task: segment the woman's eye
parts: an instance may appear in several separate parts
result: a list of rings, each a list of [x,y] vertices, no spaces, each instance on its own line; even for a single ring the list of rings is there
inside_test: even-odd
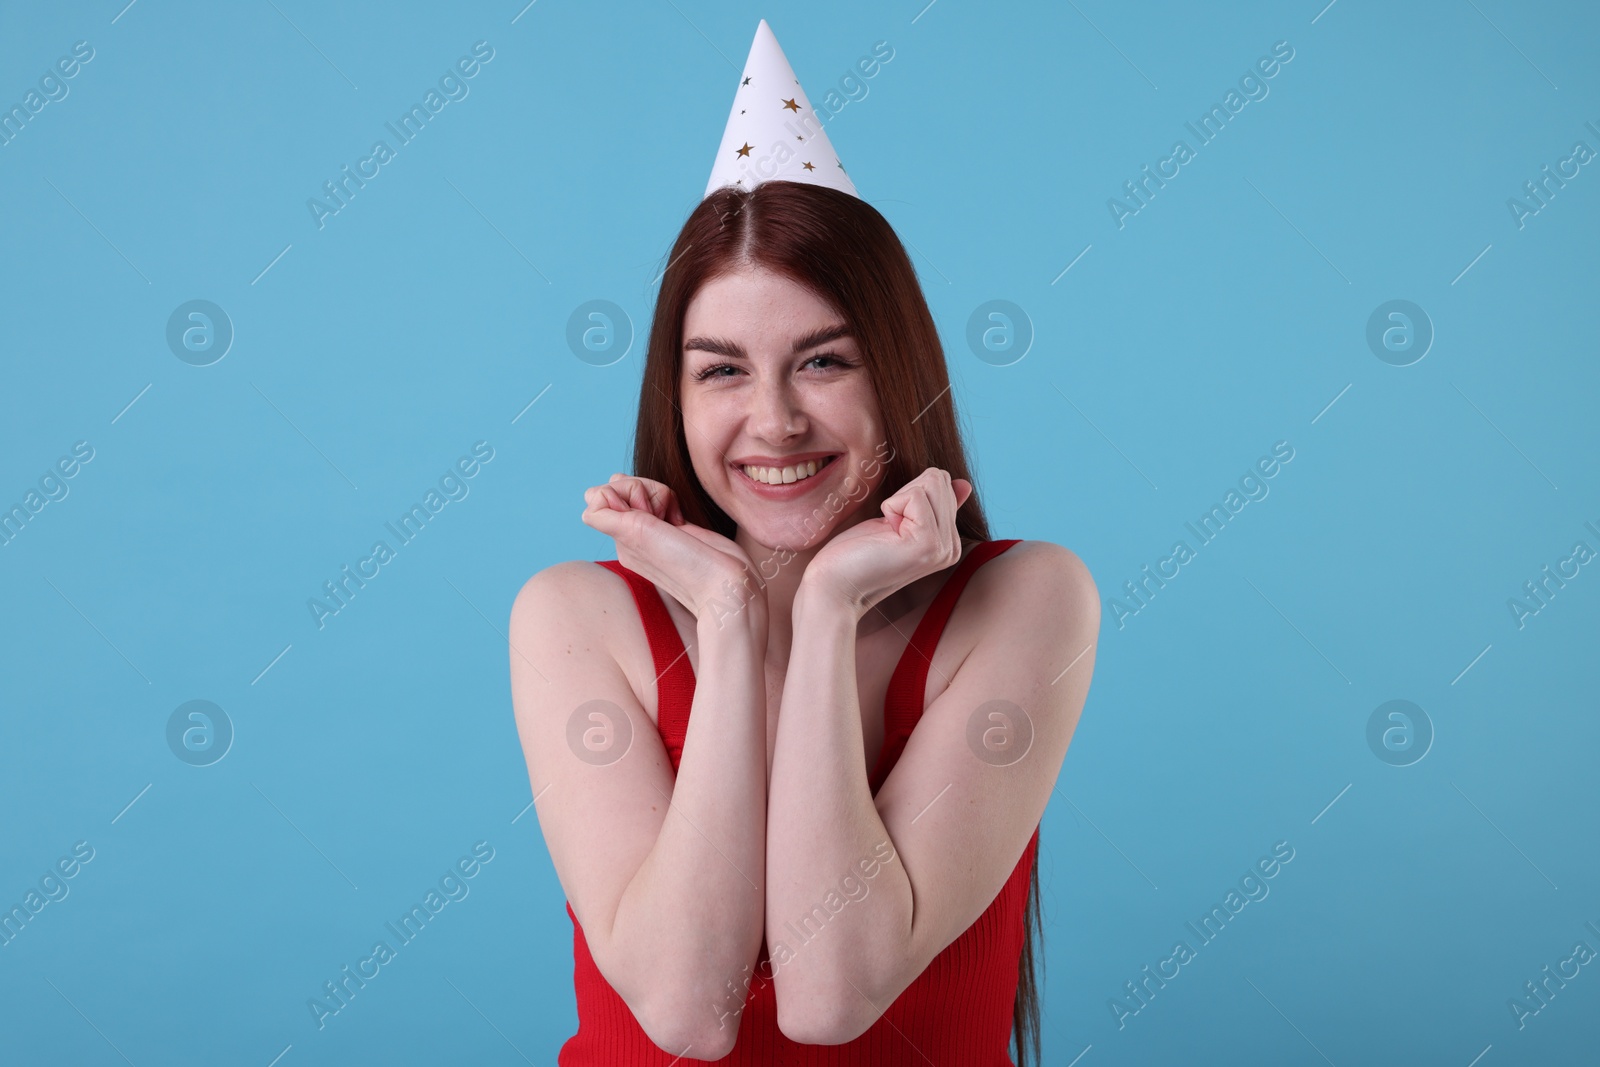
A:
[[[711,365],[692,373],[691,379],[696,382],[719,377],[729,377],[743,372],[740,368],[730,364],[721,363]],[[822,369],[830,369],[830,365],[834,367],[847,368],[854,365],[848,361],[834,354],[824,353],[809,358],[802,366],[808,366],[823,360]]]

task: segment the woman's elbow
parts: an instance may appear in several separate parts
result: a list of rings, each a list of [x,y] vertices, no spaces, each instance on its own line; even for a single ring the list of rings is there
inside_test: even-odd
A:
[[[780,993],[778,998],[777,1017],[778,1028],[786,1038],[797,1043],[815,1045],[839,1045],[854,1040],[870,1028],[880,1013],[868,1010],[861,997],[852,992],[855,1004],[841,997],[813,998],[802,1006],[793,999],[785,1000]]]
[[[664,996],[631,1008],[641,1028],[656,1046],[674,1056],[698,1060],[719,1060],[733,1050],[738,1035],[741,1005],[715,1002],[707,996],[700,1002],[694,1002],[677,993],[664,992]]]

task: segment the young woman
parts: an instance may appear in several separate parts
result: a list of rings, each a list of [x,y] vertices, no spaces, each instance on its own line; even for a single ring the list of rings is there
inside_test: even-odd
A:
[[[1038,1059],[1036,832],[1088,691],[1099,621],[1099,598],[1086,566],[1068,549],[1043,541],[991,541],[962,450],[941,344],[909,259],[885,218],[863,200],[820,185],[776,180],[715,191],[692,212],[670,253],[650,333],[634,446],[634,472],[587,490],[583,522],[615,539],[617,560],[560,562],[529,579],[511,611],[510,662],[516,720],[544,836],[573,919],[578,1032],[561,1049],[559,1064],[970,1064],[997,1067]],[[1045,490],[1053,456],[1036,464]]]

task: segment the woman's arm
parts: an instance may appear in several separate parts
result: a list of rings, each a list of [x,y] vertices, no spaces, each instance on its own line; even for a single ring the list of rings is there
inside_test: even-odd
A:
[[[1010,875],[1043,813],[1087,692],[1100,611],[1093,582],[1080,560],[1060,546],[1032,541],[988,562],[970,579],[961,603],[980,621],[981,635],[940,696],[928,707],[876,799],[870,793],[860,723],[855,662],[856,627],[862,610],[841,598],[808,594],[804,580],[795,602],[790,672],[785,685],[769,795],[767,937],[774,964],[780,1029],[794,1041],[839,1044],[862,1034],[919,974],[987,908]],[[969,746],[969,724],[976,712],[987,728],[1014,729],[1021,724],[989,719],[977,709],[999,699],[1022,707],[1033,734],[1025,756],[1005,766]]]
[[[637,612],[624,582],[589,562],[559,564],[529,579],[512,608],[509,636],[514,707],[540,823],[556,872],[601,972],[659,1048],[695,1059],[720,1059],[734,1046],[743,999],[742,977],[755,965],[763,930],[766,753],[764,660],[767,626],[764,602],[720,621],[702,612],[696,638],[699,666],[691,717],[676,780],[659,734],[635,696],[613,648],[623,644],[617,628],[639,626]],[[580,704],[606,700],[627,717],[631,738],[624,755],[612,762],[581,757],[569,747],[569,721]],[[730,980],[741,995],[729,998]]]

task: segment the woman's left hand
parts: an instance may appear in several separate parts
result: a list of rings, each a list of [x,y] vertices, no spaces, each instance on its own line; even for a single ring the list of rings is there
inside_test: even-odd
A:
[[[883,517],[864,520],[835,534],[809,563],[802,578],[801,592],[851,604],[859,615],[913,581],[953,565],[961,558],[961,541],[956,525],[956,511],[971,496],[972,486],[966,479],[952,479],[948,472],[931,466],[882,503]]]

